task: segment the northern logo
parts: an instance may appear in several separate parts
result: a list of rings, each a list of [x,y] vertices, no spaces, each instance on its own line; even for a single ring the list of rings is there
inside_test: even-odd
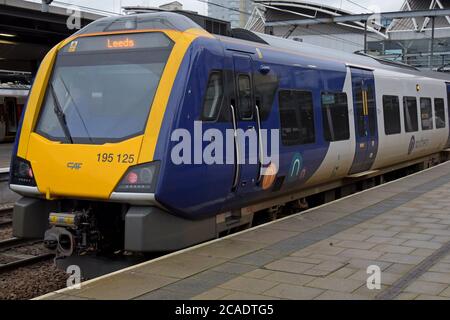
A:
[[[303,178],[305,174],[303,166],[303,158],[301,154],[299,153],[295,153],[292,159],[289,171],[288,182],[296,181],[300,176],[301,180]]]

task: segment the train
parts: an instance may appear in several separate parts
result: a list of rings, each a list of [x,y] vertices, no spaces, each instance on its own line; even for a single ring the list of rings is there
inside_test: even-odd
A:
[[[0,142],[10,142],[14,141],[18,127],[20,118],[30,90],[30,74],[25,72],[19,72],[0,70]]]
[[[44,58],[34,81],[13,151],[10,174],[10,188],[21,195],[14,208],[13,229],[15,237],[42,238],[46,246],[62,256],[116,252],[163,252],[176,250],[206,241],[237,228],[250,225],[258,215],[288,205],[302,207],[306,196],[333,189],[346,183],[413,164],[444,151],[450,147],[449,112],[450,77],[443,73],[422,71],[409,66],[360,54],[344,53],[242,29],[236,30],[229,36],[212,35],[186,17],[175,13],[159,12],[104,18],[93,22],[53,48]]]

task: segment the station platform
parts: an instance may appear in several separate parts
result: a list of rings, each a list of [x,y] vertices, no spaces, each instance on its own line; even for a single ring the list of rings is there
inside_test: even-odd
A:
[[[271,223],[206,243],[85,282],[80,289],[64,289],[36,299],[222,299],[391,299],[450,299],[450,161],[418,173]],[[381,269],[381,288],[369,290],[367,286],[367,268],[374,265]]]
[[[10,165],[11,155],[13,147],[13,144],[11,143],[0,143],[0,170],[5,169],[9,169]]]

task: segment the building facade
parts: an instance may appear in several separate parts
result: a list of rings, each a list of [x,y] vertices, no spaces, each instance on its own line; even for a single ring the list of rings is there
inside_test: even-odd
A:
[[[161,9],[167,10],[168,11],[183,10],[183,4],[177,1],[172,1],[174,2],[167,3],[160,6],[158,7]]]
[[[377,16],[370,8],[365,8],[360,5],[336,7],[336,1],[317,1],[299,0],[279,1],[254,0],[257,5],[247,23],[246,28],[253,31],[265,33],[323,47],[349,52],[364,51],[369,54],[387,59],[405,63],[421,69],[436,69],[442,67],[450,68],[450,16],[441,16],[434,19],[424,16],[418,16],[403,18],[386,19],[381,15]],[[450,0],[404,0],[403,5],[396,10],[401,12],[416,11],[441,10],[450,9]],[[338,16],[347,16],[361,13],[370,13],[375,20],[375,25],[368,24],[367,33],[365,33],[365,22],[360,20],[351,22],[325,23],[320,22]],[[383,10],[382,6],[379,10]]]
[[[244,0],[208,0],[208,16],[218,19],[228,21],[231,23],[232,28],[242,28],[246,25],[247,21],[251,14],[254,5],[252,1]]]
[[[358,22],[335,24],[300,24],[291,23],[291,21],[299,21],[303,20],[327,18],[342,15],[348,15],[356,13],[360,13],[363,9],[355,5],[338,7],[332,6],[337,1],[322,1],[324,2],[302,0],[304,1],[277,1],[276,3],[272,1],[255,1],[259,7],[252,11],[252,15],[247,23],[246,28],[254,31],[261,32],[306,43],[347,52],[351,53],[364,50],[364,23]],[[379,40],[383,39],[382,35],[376,30],[369,28],[369,38]],[[278,22],[282,22],[277,25],[272,25]]]
[[[369,41],[369,50],[389,59],[400,61],[422,69],[426,69],[430,68],[435,69],[443,67],[448,68],[450,64],[450,16],[441,16],[434,19],[427,17],[419,17],[398,19],[394,19],[387,28],[388,39],[381,42]],[[405,0],[400,11],[437,10],[450,9],[450,0]],[[430,40],[434,37],[433,41]]]

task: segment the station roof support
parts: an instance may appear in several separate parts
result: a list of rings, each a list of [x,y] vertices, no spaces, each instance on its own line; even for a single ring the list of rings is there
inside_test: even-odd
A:
[[[333,17],[317,18],[307,18],[303,19],[289,20],[266,22],[265,26],[269,27],[271,26],[294,25],[304,25],[325,24],[366,21],[372,18],[376,15],[382,19],[400,19],[405,18],[424,17],[428,17],[430,18],[435,17],[450,16],[450,9],[437,9],[433,10],[398,11],[394,12],[374,13],[364,14],[342,15]]]

